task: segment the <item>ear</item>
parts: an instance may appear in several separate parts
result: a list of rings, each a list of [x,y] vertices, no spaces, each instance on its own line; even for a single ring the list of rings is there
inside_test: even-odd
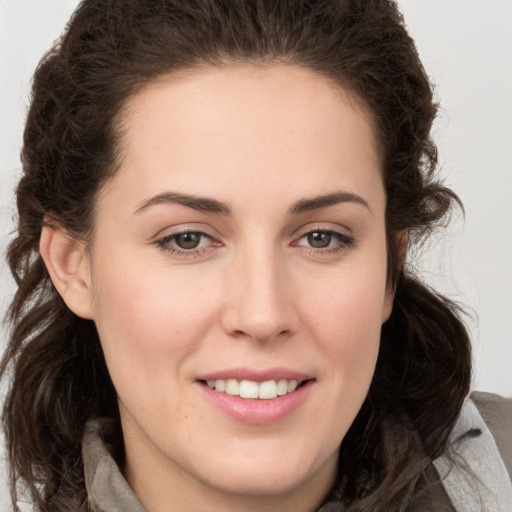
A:
[[[406,259],[409,242],[409,230],[403,230],[397,234],[397,253],[400,270],[404,266]],[[384,300],[382,316],[382,323],[386,322],[389,318],[391,314],[396,290],[396,283],[393,283],[388,280]]]
[[[409,229],[404,229],[397,234],[398,242],[398,256],[400,268],[401,270],[405,264],[407,257],[407,252],[409,245]]]
[[[72,237],[55,221],[48,222],[46,218],[41,234],[39,248],[41,256],[46,266],[55,287],[71,311],[84,319],[92,319],[92,294],[90,274],[90,259],[85,247],[85,243]]]

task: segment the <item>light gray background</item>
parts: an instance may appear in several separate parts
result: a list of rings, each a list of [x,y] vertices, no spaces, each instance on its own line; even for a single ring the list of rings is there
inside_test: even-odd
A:
[[[469,326],[473,337],[475,365],[474,388],[512,396],[512,179],[512,0],[400,0],[407,24],[415,40],[424,63],[436,86],[437,95],[442,107],[441,115],[434,129],[446,182],[461,196],[466,208],[466,219],[455,218],[452,226],[413,260],[424,278],[452,298],[467,306]],[[0,0],[0,249],[2,257],[15,221],[13,191],[20,169],[18,156],[31,76],[40,57],[59,35],[78,0]],[[14,287],[5,264],[0,262],[0,314],[5,311]],[[10,510],[5,485],[0,478],[0,510]],[[4,329],[0,334],[0,346],[5,339]]]

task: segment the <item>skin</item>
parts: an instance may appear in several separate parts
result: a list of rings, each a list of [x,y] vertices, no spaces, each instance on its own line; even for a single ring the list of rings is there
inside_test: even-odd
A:
[[[200,68],[179,76],[161,78],[132,99],[123,112],[120,170],[98,196],[94,240],[88,249],[48,226],[43,231],[41,251],[59,291],[76,314],[95,320],[111,376],[117,390],[126,449],[125,476],[144,506],[152,512],[175,511],[281,510],[312,511],[322,502],[334,479],[339,446],[365,399],[378,356],[381,325],[390,316],[393,294],[386,282],[385,195],[371,117],[358,101],[325,78],[301,67],[277,65],[259,67]],[[259,426],[234,420],[206,399],[197,378],[208,373],[242,367],[260,370],[282,366],[312,376],[309,392],[301,406],[279,421]],[[231,212],[201,211],[161,196],[169,193],[211,198]],[[205,233],[196,249],[178,251],[176,234],[185,230]],[[338,193],[336,202],[297,212],[299,202]],[[308,233],[323,231],[330,242],[324,247],[313,247]]]

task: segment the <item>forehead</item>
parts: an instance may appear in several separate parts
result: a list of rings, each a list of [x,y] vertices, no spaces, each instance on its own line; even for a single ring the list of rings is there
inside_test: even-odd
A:
[[[311,195],[310,186],[322,188],[313,192],[328,192],[332,178],[349,179],[345,186],[369,188],[380,182],[380,163],[375,141],[372,119],[360,101],[329,79],[302,67],[280,64],[261,66],[206,67],[159,78],[130,100],[121,114],[120,170],[113,182],[132,183],[123,192],[125,199],[134,201],[141,196],[161,192],[170,187],[174,190],[198,195],[219,196],[229,201],[230,192],[237,193],[237,180],[244,180],[252,185],[250,193],[257,184],[263,194],[279,191],[281,197],[288,192],[303,196]]]

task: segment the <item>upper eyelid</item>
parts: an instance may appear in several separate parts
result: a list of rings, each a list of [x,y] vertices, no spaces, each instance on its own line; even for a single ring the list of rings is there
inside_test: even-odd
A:
[[[189,234],[197,234],[201,236],[204,236],[208,238],[213,239],[214,237],[208,233],[203,231],[195,230],[182,230],[184,231],[179,231],[163,235],[159,237],[156,238],[160,240],[171,239],[184,235]]]
[[[159,230],[156,234],[151,237],[152,241],[157,241],[166,238],[172,238],[173,236],[177,236],[188,233],[200,233],[211,238],[219,238],[218,234],[214,233],[214,230],[208,228],[203,225],[195,226],[192,223],[191,225],[168,227]]]
[[[222,235],[213,233],[214,230],[196,227],[183,227],[165,233],[168,228],[161,230],[151,238],[155,240],[166,238],[170,238],[184,234],[191,233],[196,233],[215,239],[222,238]],[[318,232],[324,232],[337,233],[344,236],[353,237],[351,230],[346,228],[317,225],[313,226],[302,227],[298,229],[291,235],[294,239],[301,238],[309,233]]]
[[[183,231],[178,231],[161,236],[157,237],[154,241],[154,243],[162,245],[166,243],[169,243],[174,240],[178,237],[190,233],[198,234],[209,239],[210,240],[215,241],[218,239],[206,232],[199,230],[181,230]],[[191,253],[194,249],[187,250],[183,249],[183,250]]]
[[[171,240],[175,237],[188,233],[198,233],[210,239],[218,242],[225,238],[222,234],[218,233],[215,229],[203,224],[195,225],[192,223],[188,225],[169,227],[159,230],[159,232],[151,238],[151,241],[157,243],[167,240]],[[319,232],[332,233],[336,235],[354,240],[355,238],[351,229],[345,226],[335,225],[329,222],[320,222],[308,223],[297,229],[291,234],[291,243],[294,243],[310,233]]]
[[[177,230],[162,236],[163,238],[172,237],[178,236],[191,233],[196,234],[205,235],[203,236],[213,237],[213,235],[212,235],[206,231],[201,229],[183,229],[181,230]]]
[[[320,222],[316,223],[308,223],[307,225],[303,226],[295,231],[294,237],[300,238],[310,233],[315,232],[326,232],[337,233],[344,236],[353,237],[352,230],[347,227],[342,226],[338,225],[334,225],[331,223],[323,223]]]
[[[355,239],[353,235],[341,232],[336,230],[317,229],[315,230],[307,231],[302,234],[294,239],[293,244],[301,240],[307,236],[312,233],[325,233],[333,235],[334,237],[341,241],[350,242],[355,242]]]

